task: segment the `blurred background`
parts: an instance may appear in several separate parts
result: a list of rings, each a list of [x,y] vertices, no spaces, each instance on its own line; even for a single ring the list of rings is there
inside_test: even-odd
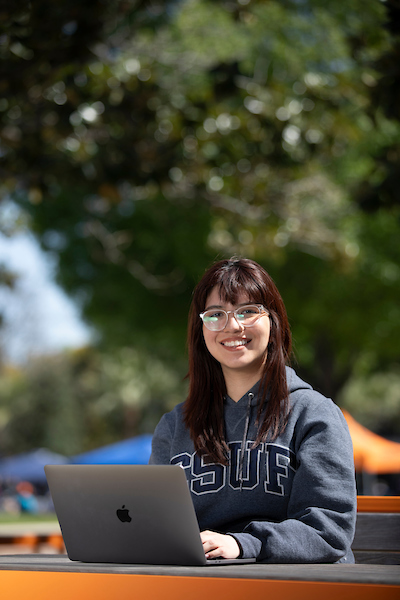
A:
[[[144,463],[152,432],[161,415],[186,398],[186,318],[194,285],[213,260],[237,254],[258,260],[272,275],[284,299],[293,332],[297,373],[335,401],[364,433],[356,463],[359,493],[400,495],[400,0],[210,0],[57,0],[14,1],[0,7],[0,484],[2,509],[23,510],[16,486],[23,480],[24,497],[44,484],[25,471],[12,471],[15,460],[55,460],[135,462],[131,443],[140,445]],[[112,455],[93,457],[92,451],[107,447]],[[371,461],[366,455],[372,448],[379,460]]]

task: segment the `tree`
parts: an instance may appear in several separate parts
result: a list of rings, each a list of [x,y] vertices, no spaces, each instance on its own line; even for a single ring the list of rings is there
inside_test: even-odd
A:
[[[45,249],[58,255],[60,283],[83,303],[85,316],[102,332],[104,344],[133,345],[173,363],[182,352],[187,311],[194,282],[215,257],[241,253],[261,261],[274,276],[289,308],[302,369],[324,393],[335,395],[358,364],[369,362],[371,370],[396,359],[398,332],[395,298],[399,290],[397,237],[399,212],[393,174],[398,163],[399,122],[395,107],[385,105],[387,93],[398,85],[394,58],[398,50],[398,30],[384,27],[389,14],[382,2],[351,0],[344,6],[332,1],[259,1],[113,2],[64,0],[49,8],[47,2],[20,3],[6,11],[3,51],[2,126],[3,161],[1,170],[6,190],[31,217],[31,225]],[[386,3],[393,12],[398,5],[394,0]],[[44,7],[51,12],[43,19]]]
[[[170,369],[162,362],[138,350],[127,348],[108,354],[101,353],[91,348],[85,348],[80,350],[33,358],[23,368],[5,368],[0,375],[0,456],[45,447],[66,455],[74,455],[125,438],[152,431],[163,413],[171,409],[184,395],[186,385],[179,376],[180,369]]]

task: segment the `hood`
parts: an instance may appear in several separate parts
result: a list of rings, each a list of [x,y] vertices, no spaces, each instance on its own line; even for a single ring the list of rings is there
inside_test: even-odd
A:
[[[288,383],[289,393],[292,393],[301,390],[311,390],[312,386],[304,381],[299,377],[297,375],[294,370],[290,367],[286,367],[287,385]]]
[[[259,380],[251,389],[246,392],[240,400],[236,402],[227,395],[224,398],[224,402],[226,406],[238,412],[242,410],[246,410],[249,404],[253,407],[258,405],[258,393],[260,384]],[[291,367],[286,367],[287,385],[288,383],[289,393],[293,393],[302,390],[309,390],[313,389],[311,385],[302,380]]]

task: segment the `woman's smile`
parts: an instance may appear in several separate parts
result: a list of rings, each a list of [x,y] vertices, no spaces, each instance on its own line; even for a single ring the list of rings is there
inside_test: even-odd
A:
[[[251,342],[251,340],[249,339],[235,339],[231,340],[225,340],[220,342],[224,347],[229,348],[238,348],[243,347]]]

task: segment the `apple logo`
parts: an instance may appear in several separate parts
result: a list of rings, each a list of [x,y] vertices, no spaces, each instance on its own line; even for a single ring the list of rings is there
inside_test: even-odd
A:
[[[129,514],[129,510],[125,508],[125,505],[123,505],[122,508],[118,509],[116,512],[118,519],[122,522],[131,522],[132,519],[131,518]]]

